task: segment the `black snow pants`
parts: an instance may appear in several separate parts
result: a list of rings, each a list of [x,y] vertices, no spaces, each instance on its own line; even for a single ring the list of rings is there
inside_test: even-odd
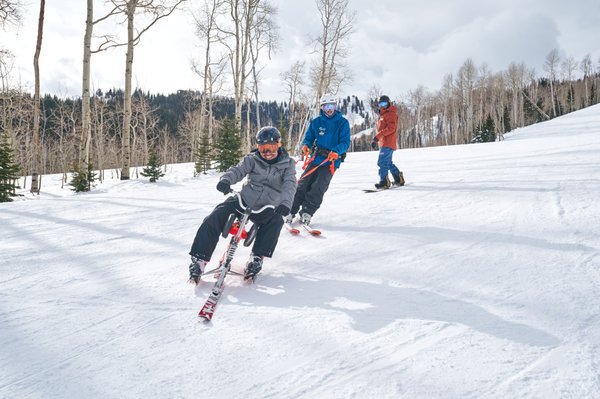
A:
[[[240,208],[237,196],[232,196],[216,207],[203,221],[197,232],[189,254],[206,261],[210,260],[217,244],[221,233],[231,213],[236,213],[241,216],[244,210]],[[276,247],[281,229],[284,223],[283,217],[275,213],[273,209],[269,208],[260,213],[250,215],[250,219],[258,228],[252,251],[254,255],[259,256],[271,257]],[[245,230],[249,230],[248,224]]]
[[[315,164],[310,164],[303,173],[298,184],[291,211],[292,214],[297,214],[300,209],[302,213],[306,213],[313,215],[320,208],[324,195],[328,188],[331,180],[333,176],[328,166],[321,166],[314,172],[305,178],[302,177],[319,165]]]

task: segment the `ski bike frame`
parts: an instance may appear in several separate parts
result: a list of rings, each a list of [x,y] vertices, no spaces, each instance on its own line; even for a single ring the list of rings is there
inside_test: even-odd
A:
[[[204,272],[201,276],[213,273],[219,276],[213,288],[212,293],[216,295],[222,291],[224,280],[227,274],[242,275],[242,273],[236,272],[231,270],[231,262],[242,238],[244,241],[243,246],[250,246],[255,239],[257,231],[257,227],[253,224],[249,231],[245,231],[245,227],[248,222],[251,215],[260,213],[269,208],[274,209],[274,205],[266,205],[257,210],[253,210],[249,207],[244,206],[242,202],[240,193],[232,190],[231,193],[237,196],[239,207],[245,211],[239,216],[235,213],[231,213],[223,229],[222,235],[225,239],[228,235],[232,235],[229,243],[219,263],[219,266],[211,270]]]
[[[241,240],[245,238],[244,245],[249,246],[256,236],[257,228],[254,223],[249,232],[244,231],[246,225],[252,213],[259,213],[268,208],[274,208],[274,205],[267,205],[255,211],[250,208],[243,205],[240,193],[232,190],[229,193],[234,193],[238,198],[240,209],[245,210],[240,217],[237,212],[231,213],[222,231],[222,235],[225,239],[230,233],[232,236],[218,267],[204,273],[201,275],[216,272],[217,276],[217,280],[214,285],[209,296],[205,302],[198,315],[206,321],[210,322],[223,291],[225,278],[229,273],[243,276],[243,274],[231,270],[231,262]]]

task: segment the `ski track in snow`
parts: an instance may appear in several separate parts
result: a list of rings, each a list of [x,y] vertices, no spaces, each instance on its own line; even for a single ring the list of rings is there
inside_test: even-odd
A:
[[[515,131],[500,143],[398,150],[393,157],[408,181],[405,187],[373,194],[361,193],[377,181],[376,152],[351,153],[334,178],[313,224],[325,237],[293,236],[283,229],[274,258],[268,260],[255,284],[244,284],[239,277],[230,276],[212,323],[202,323],[196,316],[215,280],[208,278],[197,288],[186,284],[189,248],[200,222],[224,197],[214,189],[219,173],[192,178],[192,164],[171,165],[165,178],[153,185],[144,180],[119,181],[109,178],[90,193],[76,194],[60,187],[60,176],[44,176],[41,196],[0,205],[0,398],[234,398],[600,398],[600,304],[596,298],[600,281],[600,167],[600,105]],[[251,249],[240,246],[232,268],[242,269]],[[211,264],[215,264],[228,243],[221,238]]]

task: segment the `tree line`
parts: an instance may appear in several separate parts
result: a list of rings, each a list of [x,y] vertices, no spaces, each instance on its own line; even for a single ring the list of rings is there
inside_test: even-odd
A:
[[[558,51],[554,48],[546,56],[541,74],[522,63],[511,63],[505,71],[492,72],[486,64],[477,66],[471,59],[467,59],[456,73],[446,75],[440,90],[431,92],[421,85],[398,98],[397,105],[399,109],[398,148],[410,148],[441,145],[452,145],[501,140],[504,134],[514,129],[550,119],[596,104],[600,101],[600,58],[595,66],[589,54],[578,61],[570,56],[561,58]],[[354,145],[354,150],[369,150],[370,138],[363,136]],[[375,87],[370,98],[378,98],[382,91]]]
[[[109,0],[104,15],[94,18],[94,0],[87,0],[87,18],[82,34],[84,46],[83,55],[82,96],[75,98],[60,98],[39,93],[40,71],[36,68],[36,82],[34,95],[23,90],[11,72],[12,54],[0,48],[0,127],[5,148],[10,147],[21,176],[63,172],[65,184],[73,171],[83,190],[89,189],[96,169],[101,180],[107,171],[120,179],[129,179],[131,171],[139,177],[138,166],[157,163],[195,162],[198,174],[215,167],[220,171],[253,146],[254,132],[263,125],[277,126],[282,132],[286,148],[293,152],[298,148],[309,121],[319,111],[318,100],[324,93],[339,93],[352,78],[346,63],[350,53],[349,41],[357,14],[348,7],[348,0],[315,0],[320,32],[313,40],[314,54],[310,59],[291,60],[289,69],[279,76],[288,100],[284,102],[259,101],[261,73],[272,52],[277,50],[279,39],[275,22],[276,8],[267,0],[207,0],[195,9],[195,34],[202,50],[192,69],[203,83],[203,89],[198,91],[181,90],[167,95],[150,93],[130,86],[134,49],[145,32],[187,0]],[[599,102],[600,62],[595,66],[589,54],[579,61],[570,56],[562,59],[557,49],[546,56],[542,75],[522,63],[513,63],[505,71],[493,72],[485,64],[477,66],[470,58],[455,72],[444,77],[441,89],[432,92],[422,86],[403,94],[394,94],[390,88],[373,87],[364,100],[351,95],[339,99],[343,114],[357,116],[351,151],[369,150],[373,127],[377,119],[375,101],[382,93],[392,96],[399,110],[399,149],[500,140],[509,130],[556,117]],[[89,80],[93,54],[120,46],[127,47],[125,67],[125,89],[90,92]],[[115,32],[93,36],[94,29],[112,17],[127,21],[127,39],[119,39]],[[20,20],[18,1],[0,0],[0,28]],[[38,39],[35,55],[37,60],[42,43],[45,0],[40,0]],[[31,180],[32,191],[38,185]]]

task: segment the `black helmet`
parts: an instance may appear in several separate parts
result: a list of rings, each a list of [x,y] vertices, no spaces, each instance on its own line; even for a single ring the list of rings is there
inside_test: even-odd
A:
[[[256,135],[256,140],[257,144],[263,144],[279,142],[281,141],[281,135],[277,128],[271,126],[267,126],[260,129]]]
[[[379,100],[379,102],[387,102],[388,104],[391,103],[390,98],[386,95],[382,95]]]

